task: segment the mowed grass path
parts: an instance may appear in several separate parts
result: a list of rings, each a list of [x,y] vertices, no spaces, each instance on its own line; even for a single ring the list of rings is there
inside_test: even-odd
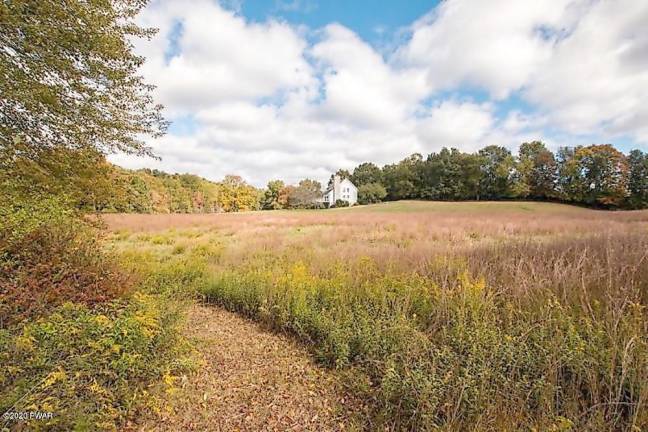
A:
[[[193,305],[188,311],[184,333],[195,345],[200,359],[196,372],[182,380],[179,391],[169,400],[173,411],[149,419],[136,429],[150,431],[323,431],[346,430],[348,402],[344,398],[335,374],[315,365],[306,351],[287,337],[264,331],[257,325],[230,312],[214,307]]]

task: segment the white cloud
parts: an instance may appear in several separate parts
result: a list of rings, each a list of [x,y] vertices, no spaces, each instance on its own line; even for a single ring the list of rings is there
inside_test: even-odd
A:
[[[528,99],[546,111],[553,124],[571,133],[594,133],[606,135],[630,135],[643,142],[648,142],[648,111],[645,104],[648,96],[648,1],[597,1],[584,10],[578,21],[568,28],[570,35],[556,44],[550,59],[544,62],[530,80],[525,95]]]
[[[503,98],[523,86],[539,64],[551,56],[553,40],[542,35],[541,29],[555,25],[565,13],[568,0],[535,1],[509,0],[476,1],[472,0],[451,0],[445,2],[414,24],[410,41],[398,51],[398,60],[403,63],[426,68],[428,83],[436,89],[460,86],[465,84],[486,88],[496,98]]]
[[[429,93],[422,73],[410,69],[395,70],[386,64],[381,55],[349,29],[337,24],[326,26],[324,39],[312,48],[312,54],[324,69],[324,86],[326,99],[321,108],[323,114],[338,122],[353,123],[365,127],[388,127],[404,120],[414,111],[418,102]]]
[[[321,29],[298,28],[280,20],[254,23],[210,0],[196,0],[189,6],[181,0],[154,1],[140,16],[141,24],[160,27],[160,34],[150,42],[137,42],[137,50],[148,58],[142,71],[148,80],[158,86],[157,95],[171,119],[188,116],[196,122],[188,136],[169,135],[151,143],[162,162],[117,155],[112,160],[129,167],[151,166],[173,172],[192,172],[214,180],[235,172],[259,186],[276,177],[293,183],[307,176],[324,182],[337,167],[349,169],[362,162],[392,163],[414,152],[426,154],[449,145],[469,152],[491,143],[514,148],[520,142],[543,137],[543,130],[557,130],[564,145],[572,134],[631,135],[639,142],[648,143],[648,106],[640,102],[648,100],[648,35],[641,25],[648,22],[648,3],[640,0],[553,0],[549,2],[448,0],[412,25],[409,39],[399,42],[396,49],[379,51],[343,25],[333,23]],[[491,97],[479,103],[462,91],[468,86],[484,89]],[[513,103],[502,109],[503,99],[512,94],[531,103],[532,112]]]
[[[160,28],[160,33],[149,46],[140,44],[141,51],[148,58],[143,71],[146,77],[158,86],[157,96],[161,103],[169,107],[171,115],[191,113],[216,103],[271,97],[285,90],[313,84],[311,67],[302,54],[307,44],[294,28],[284,23],[273,21],[262,24],[247,23],[242,17],[220,7],[217,3],[207,0],[192,0],[190,8],[183,0],[156,1],[142,13],[140,20],[143,24]],[[168,59],[168,39],[179,23],[182,30],[177,42],[179,54]]]

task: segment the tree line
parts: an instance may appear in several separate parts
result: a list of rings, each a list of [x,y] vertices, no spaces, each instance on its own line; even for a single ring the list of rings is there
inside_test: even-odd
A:
[[[361,163],[351,171],[340,169],[336,174],[343,178],[349,178],[358,188],[358,199],[360,204],[406,199],[437,200],[453,201],[458,200],[512,200],[516,199],[558,201],[603,208],[620,208],[635,209],[648,208],[648,155],[640,150],[632,150],[627,156],[610,144],[568,147],[561,147],[555,154],[541,141],[522,143],[516,156],[505,147],[491,145],[473,153],[463,152],[455,148],[444,148],[425,157],[416,152],[397,163],[385,165],[381,168],[370,162]],[[271,209],[292,207],[289,200],[281,199],[283,184],[279,181],[271,181],[268,185],[262,207]],[[302,204],[301,200],[295,200],[295,204]],[[312,181],[304,180],[297,189],[304,183]]]
[[[445,148],[424,157],[416,152],[399,162],[380,167],[370,162],[361,163],[352,170],[339,169],[335,174],[343,178],[349,178],[358,188],[358,203],[365,204],[407,199],[457,201],[462,200],[531,200],[558,201],[601,208],[648,209],[648,154],[636,149],[625,155],[609,144],[559,148],[555,154],[539,141],[522,143],[516,155],[505,147],[487,146],[474,153]],[[34,156],[28,157],[15,144],[12,158],[14,178],[28,179],[19,185],[14,182],[14,191],[36,192],[68,196],[79,210],[96,212],[145,213],[203,213],[260,210],[323,208],[321,182],[305,178],[293,186],[277,179],[270,181],[265,189],[256,188],[237,175],[228,175],[217,183],[192,174],[171,174],[153,169],[128,170],[109,163],[101,153],[93,150],[44,149]]]

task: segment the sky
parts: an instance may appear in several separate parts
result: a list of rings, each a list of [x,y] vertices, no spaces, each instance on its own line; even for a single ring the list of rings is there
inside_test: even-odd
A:
[[[165,106],[164,115],[171,123],[167,136],[146,140],[161,160],[118,154],[109,159],[126,168],[157,168],[168,172],[193,173],[215,181],[233,173],[260,187],[275,178],[292,184],[306,177],[324,181],[339,168],[350,169],[367,160],[380,165],[396,162],[413,153],[428,154],[449,146],[472,152],[487,145],[502,145],[515,152],[521,142],[540,139],[552,147],[612,143],[625,152],[636,147],[648,152],[648,1],[644,0],[427,0],[390,1],[384,0],[152,0],[136,19],[140,25],[160,29],[152,41],[135,40],[135,51],[147,58],[140,73],[155,87],[154,97]]]

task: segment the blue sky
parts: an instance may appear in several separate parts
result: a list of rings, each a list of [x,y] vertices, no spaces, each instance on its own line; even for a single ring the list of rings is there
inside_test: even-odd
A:
[[[165,115],[172,123],[167,136],[149,143],[162,160],[153,160],[117,155],[112,160],[128,167],[152,167],[174,172],[191,172],[216,180],[227,174],[240,174],[258,187],[274,177],[293,182],[306,177],[325,180],[334,169],[351,168],[362,162],[393,163],[415,152],[426,154],[451,146],[469,152],[494,143],[515,151],[521,142],[541,138],[551,147],[611,142],[624,151],[634,148],[648,149],[648,33],[644,28],[648,18],[648,2],[641,0],[497,0],[395,1],[243,0],[153,0],[138,18],[143,25],[160,28],[153,41],[136,43],[136,50],[147,58],[141,73],[157,87],[156,98],[166,106]]]
[[[406,1],[368,0],[345,1],[339,0],[322,1],[312,0],[259,0],[242,2],[238,7],[243,15],[254,21],[262,22],[270,18],[280,18],[296,25],[306,25],[314,29],[323,27],[333,22],[337,22],[353,30],[364,40],[376,45],[384,43],[386,39],[391,37],[400,29],[407,26],[434,8],[439,2],[432,0],[410,0]]]

